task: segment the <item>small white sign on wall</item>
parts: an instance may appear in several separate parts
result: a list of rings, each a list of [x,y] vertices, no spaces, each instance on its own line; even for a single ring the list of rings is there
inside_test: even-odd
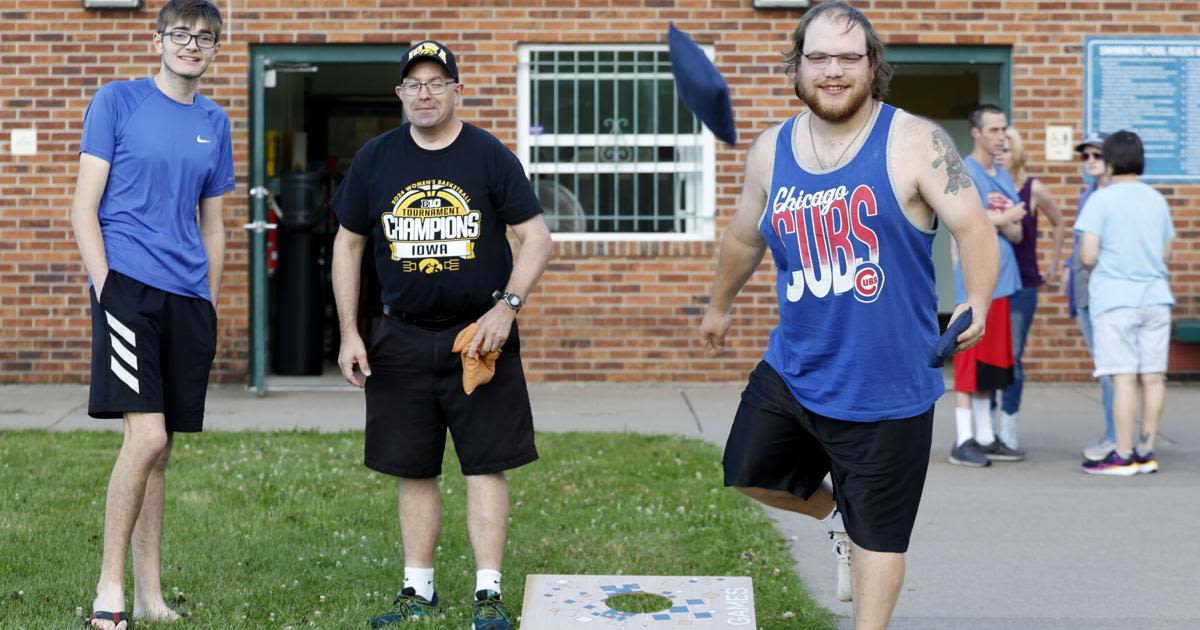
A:
[[[1045,153],[1047,161],[1071,161],[1073,157],[1073,130],[1072,126],[1047,125],[1045,129],[1046,144]]]
[[[37,133],[36,129],[16,129],[11,131],[10,136],[10,154],[16,156],[36,155],[37,151]]]

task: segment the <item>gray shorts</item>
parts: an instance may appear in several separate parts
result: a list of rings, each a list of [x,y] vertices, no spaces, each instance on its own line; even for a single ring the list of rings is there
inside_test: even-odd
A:
[[[1166,305],[1153,305],[1144,307],[1125,307],[1110,310],[1092,318],[1094,333],[1094,357],[1095,369],[1093,376],[1100,376],[1116,374],[1139,374],[1166,373],[1170,335],[1170,307]]]

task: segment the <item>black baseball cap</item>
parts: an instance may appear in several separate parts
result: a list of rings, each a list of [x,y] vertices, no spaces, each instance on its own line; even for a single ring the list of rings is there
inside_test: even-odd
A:
[[[447,47],[434,40],[424,40],[413,45],[406,54],[401,76],[401,80],[406,77],[412,65],[417,62],[425,60],[432,60],[437,62],[445,68],[455,82],[460,81],[454,55]]]

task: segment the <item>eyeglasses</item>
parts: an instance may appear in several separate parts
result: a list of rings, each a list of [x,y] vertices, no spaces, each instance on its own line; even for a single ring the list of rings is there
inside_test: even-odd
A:
[[[194,38],[198,47],[202,49],[213,49],[217,45],[218,39],[215,35],[209,34],[193,34],[189,32],[180,30],[173,30],[160,34],[166,37],[175,45],[185,47],[189,45]]]
[[[419,94],[421,88],[425,87],[431,95],[440,95],[445,93],[449,86],[457,82],[456,81],[435,79],[427,82],[404,82],[399,85],[401,92],[408,96],[415,96]]]
[[[1094,160],[1103,161],[1104,157],[1102,153],[1096,152],[1082,152],[1079,159],[1084,162]]]
[[[849,69],[854,67],[864,58],[868,56],[866,54],[852,53],[845,53],[833,55],[821,52],[814,52],[801,55],[812,65],[818,68],[824,68],[829,64],[830,60],[836,58],[840,67],[844,69]]]

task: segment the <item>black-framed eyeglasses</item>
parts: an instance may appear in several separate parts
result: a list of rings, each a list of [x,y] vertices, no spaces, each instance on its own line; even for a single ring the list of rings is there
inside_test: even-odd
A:
[[[1103,161],[1104,157],[1102,153],[1098,152],[1090,152],[1086,151],[1080,153],[1079,157],[1080,161],[1086,162],[1094,159],[1095,160]]]
[[[212,49],[216,47],[218,39],[215,35],[203,33],[199,34],[194,34],[187,31],[179,30],[172,30],[160,34],[169,39],[170,42],[178,46],[187,47],[194,38],[198,47],[202,49]]]
[[[814,52],[801,55],[814,67],[821,68],[826,67],[829,63],[831,59],[836,59],[840,67],[844,69],[854,68],[864,58],[868,56],[867,54],[853,53],[845,53],[833,55],[821,52]]]
[[[426,82],[420,82],[410,81],[402,82],[399,87],[403,94],[410,96],[414,96],[419,94],[421,88],[425,87],[431,95],[440,95],[445,93],[450,86],[457,82],[453,80],[449,80],[436,79]]]

